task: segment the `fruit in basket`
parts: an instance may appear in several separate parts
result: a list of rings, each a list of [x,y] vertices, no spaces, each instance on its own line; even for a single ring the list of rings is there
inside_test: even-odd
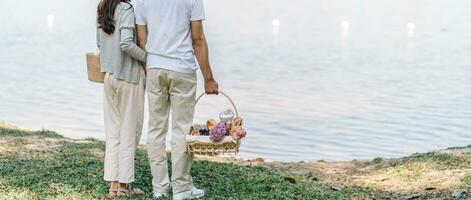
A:
[[[209,132],[211,132],[207,129],[200,129],[199,132],[200,135],[203,136],[209,136]]]
[[[236,126],[242,126],[243,122],[243,119],[239,116],[238,116],[233,120],[233,124],[234,128]]]
[[[223,140],[226,134],[227,130],[227,123],[223,121],[222,121],[218,123],[209,131],[210,138],[213,142],[217,142]]]
[[[199,131],[200,130],[192,130],[191,135],[194,136],[200,136],[201,135]]]
[[[232,138],[236,140],[241,139],[245,137],[246,137],[247,133],[246,132],[243,128],[244,127],[238,126],[236,126],[231,129],[230,134],[232,137]]]
[[[211,119],[207,121],[207,127],[208,129],[212,129],[217,123],[217,121],[213,119]]]
[[[226,135],[230,135],[230,130],[232,130],[234,126],[234,123],[229,123],[228,128],[228,132],[227,130]]]

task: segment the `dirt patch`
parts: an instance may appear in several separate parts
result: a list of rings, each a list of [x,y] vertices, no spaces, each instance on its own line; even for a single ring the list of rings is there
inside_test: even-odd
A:
[[[0,128],[13,129],[18,129],[18,127],[13,125],[6,122],[0,121]]]
[[[438,152],[441,153],[457,156],[463,156],[470,155],[471,153],[471,147],[467,147],[463,148],[452,148],[440,151]]]
[[[93,142],[86,140],[76,140],[61,138],[51,138],[36,136],[26,136],[22,137],[0,137],[0,157],[9,157],[14,155],[35,156],[47,156],[51,152],[56,150],[66,143],[88,144]],[[90,152],[94,155],[100,157],[104,156],[101,150],[97,149],[91,149]]]
[[[459,188],[462,183],[461,179],[471,172],[471,169],[453,170],[437,170],[433,164],[426,162],[416,162],[418,163],[406,164],[402,166],[389,168],[383,170],[373,171],[364,175],[356,176],[353,182],[354,185],[365,187],[372,187],[383,191],[394,192],[408,193],[426,191],[434,190],[449,191]]]
[[[0,137],[0,156],[8,157],[14,155],[37,156],[45,156],[45,152],[50,152],[62,146],[64,140],[60,139],[52,138],[43,138],[36,136],[29,136],[25,137]]]
[[[97,148],[93,148],[88,150],[90,154],[98,158],[100,158],[104,159],[105,155],[105,152],[102,150]]]
[[[290,174],[307,178],[313,181],[321,181],[339,187],[354,187],[371,188],[378,191],[406,195],[415,194],[421,196],[425,196],[431,193],[438,192],[449,195],[471,182],[471,166],[462,168],[448,168],[442,165],[438,165],[432,158],[418,159],[386,159],[377,159],[370,161],[328,162],[267,162],[263,159],[259,158],[252,160],[241,160],[229,157],[197,157],[196,160],[205,160],[224,163],[231,163],[246,166],[260,166],[268,168],[283,174]],[[450,149],[436,152],[436,155],[471,157],[471,147]]]

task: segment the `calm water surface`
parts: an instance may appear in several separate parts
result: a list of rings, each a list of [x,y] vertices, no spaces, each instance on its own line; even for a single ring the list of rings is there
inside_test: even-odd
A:
[[[241,156],[290,161],[323,159],[330,160],[367,159],[380,156],[395,157],[449,147],[471,144],[471,12],[471,2],[467,0],[368,0],[364,1],[342,0],[299,0],[293,1],[271,0],[206,0],[207,17],[206,28],[214,70],[222,88],[232,96],[246,122],[250,137],[243,141]],[[0,119],[31,129],[46,128],[58,131],[69,137],[78,138],[90,137],[103,139],[102,85],[87,82],[84,54],[88,51],[96,51],[94,25],[96,0],[65,1],[57,0],[32,1],[28,0],[0,1],[4,10],[0,14],[2,29],[0,33]],[[230,107],[223,97],[206,97],[197,106],[197,120],[216,118],[217,114]]]

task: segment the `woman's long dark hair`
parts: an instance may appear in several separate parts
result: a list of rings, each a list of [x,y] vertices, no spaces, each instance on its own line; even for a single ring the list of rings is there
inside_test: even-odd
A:
[[[115,29],[115,25],[114,16],[116,8],[121,2],[127,3],[131,6],[130,1],[132,0],[102,0],[99,4],[97,9],[98,17],[97,21],[98,21],[99,26],[105,33],[110,34],[110,35],[114,33]]]

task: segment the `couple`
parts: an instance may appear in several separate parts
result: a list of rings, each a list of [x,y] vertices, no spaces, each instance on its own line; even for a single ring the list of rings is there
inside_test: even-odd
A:
[[[98,6],[97,33],[97,43],[100,49],[101,70],[106,73],[104,84],[104,101],[106,144],[104,171],[104,180],[110,182],[109,197],[144,194],[141,190],[129,186],[134,180],[134,162],[136,148],[139,142],[143,123],[144,101],[145,87],[147,89],[149,108],[149,118],[147,150],[152,176],[153,196],[157,198],[169,195],[170,184],[166,153],[165,139],[168,128],[170,111],[172,116],[172,141],[171,145],[172,175],[171,183],[174,199],[190,199],[204,196],[204,191],[194,187],[190,173],[192,158],[186,151],[186,136],[190,130],[193,119],[197,78],[195,72],[199,66],[204,78],[205,93],[210,94],[218,94],[218,85],[213,77],[208,57],[208,49],[203,30],[202,20],[206,19],[202,0],[138,0],[132,5],[129,0],[102,0]]]

